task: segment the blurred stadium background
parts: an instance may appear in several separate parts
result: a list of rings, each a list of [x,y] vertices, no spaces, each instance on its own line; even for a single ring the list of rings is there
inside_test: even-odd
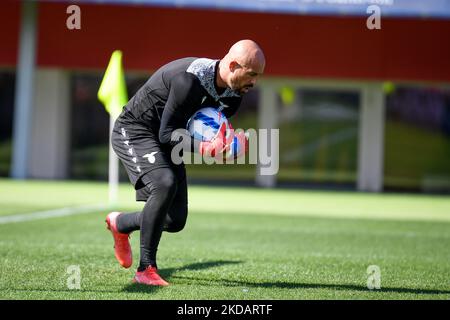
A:
[[[243,209],[235,208],[230,211],[242,214],[242,225],[223,214],[216,221],[204,212],[225,211],[212,205],[201,206],[200,199],[217,189],[193,188],[190,206],[196,217],[190,218],[198,236],[187,233],[182,241],[202,249],[200,256],[184,248],[185,260],[195,265],[197,257],[212,253],[201,244],[211,236],[202,225],[218,223],[217,247],[227,246],[235,231],[246,224],[250,239],[240,232],[227,255],[244,260],[247,252],[238,245],[258,238],[266,245],[262,232],[268,235],[274,246],[267,251],[281,252],[289,246],[286,255],[298,252],[298,259],[266,255],[261,264],[276,266],[284,260],[287,286],[263,279],[235,279],[231,286],[255,286],[262,281],[264,289],[244,297],[313,298],[349,298],[374,296],[363,295],[365,269],[376,256],[402,278],[390,278],[392,290],[375,298],[448,297],[450,182],[450,2],[409,0],[381,1],[252,0],[246,1],[152,0],[0,1],[0,115],[0,172],[2,191],[0,217],[101,202],[107,199],[109,115],[97,98],[97,92],[111,53],[118,49],[122,51],[129,98],[159,66],[173,59],[188,56],[220,58],[234,41],[250,37],[262,46],[267,58],[266,72],[255,89],[246,95],[238,115],[232,119],[234,128],[280,128],[280,170],[276,176],[259,176],[256,165],[217,166],[191,165],[187,167],[190,185],[256,186],[275,190],[240,190],[239,203],[246,203]],[[51,222],[28,222],[12,225],[0,221],[2,252],[18,265],[3,260],[2,297],[63,297],[53,292],[59,285],[50,285],[47,294],[40,291],[38,281],[16,286],[13,269],[22,264],[32,264],[36,257],[27,253],[25,247],[32,245],[32,233],[24,241],[19,237],[26,225],[38,227],[52,244],[54,226],[63,227],[58,242],[69,247],[76,237],[73,230],[98,232],[92,221],[83,216],[59,218]],[[109,238],[102,234],[97,238],[88,238],[102,248],[92,262],[103,261],[105,270],[113,263],[110,259]],[[372,4],[381,6],[381,30],[370,30],[366,27],[367,7]],[[81,8],[81,30],[70,30],[66,27],[67,7],[75,3]],[[125,172],[121,167],[121,208],[136,209]],[[249,227],[253,218],[248,213],[275,211],[280,207],[258,230]],[[200,298],[243,298],[225,290],[215,294],[193,290]],[[199,268],[193,267],[185,278],[179,276],[186,289]],[[55,247],[51,257],[62,266],[70,259],[59,259],[61,247]],[[166,257],[166,265],[183,270],[182,262]],[[361,266],[362,278],[357,281],[346,277]],[[334,278],[325,267],[327,263],[343,271]],[[155,297],[186,297],[181,290]],[[276,224],[278,214],[299,217]],[[78,297],[112,297],[95,291]],[[64,228],[68,218],[78,223],[72,231]],[[340,226],[338,216],[353,220],[353,224]],[[306,265],[306,274],[297,274],[294,265]],[[239,190],[218,188],[217,193],[236,194]],[[308,230],[317,230],[317,243],[313,244]],[[40,180],[82,180],[86,182],[44,182]],[[44,263],[41,273],[51,269],[56,278],[57,270]],[[287,232],[284,239],[277,239],[277,229]],[[389,191],[415,193],[411,195],[392,195]],[[254,274],[265,274],[258,266],[252,266]],[[213,252],[211,257],[220,260],[222,252]],[[376,194],[346,193],[341,191],[362,191]],[[360,222],[361,217],[379,222]],[[228,223],[236,229],[222,230]],[[217,287],[230,286],[217,280]],[[94,279],[93,284],[103,283],[104,279]],[[311,193],[310,189],[322,189],[321,193]],[[35,252],[52,249],[34,247]],[[373,230],[364,236],[360,230]],[[418,251],[425,260],[417,260]],[[329,294],[340,289],[341,295]],[[399,265],[394,255],[403,259]],[[161,250],[175,251],[169,246]],[[414,263],[420,270],[415,274]]]
[[[0,175],[24,178],[105,180],[107,176],[108,115],[97,98],[98,87],[112,51],[122,49],[129,96],[133,95],[157,67],[168,61],[185,56],[203,56],[219,58],[237,38],[254,38],[265,50],[268,61],[266,73],[257,88],[246,97],[238,116],[233,121],[235,128],[280,128],[280,170],[278,176],[258,179],[255,166],[193,166],[189,168],[193,180],[228,180],[268,186],[300,184],[321,187],[338,187],[368,191],[401,190],[433,192],[450,190],[450,45],[449,4],[444,1],[397,1],[392,5],[382,5],[382,30],[366,29],[368,1],[361,1],[366,5],[349,5],[310,1],[93,1],[2,1],[0,15],[3,27],[0,31],[3,44],[0,54],[0,106],[2,115],[0,129]],[[17,82],[18,56],[25,53],[24,74],[34,74],[33,88],[14,89],[22,84]],[[77,2],[81,10],[81,30],[68,30],[66,7]],[[21,104],[16,95],[32,95],[33,106],[20,113]],[[19,46],[21,37],[25,39],[23,47]],[[128,179],[122,171],[122,181]],[[31,66],[25,59],[36,62]]]

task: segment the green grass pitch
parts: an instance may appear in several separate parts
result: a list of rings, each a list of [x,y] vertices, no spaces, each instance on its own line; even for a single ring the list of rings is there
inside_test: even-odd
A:
[[[176,234],[163,233],[158,258],[161,274],[172,284],[165,288],[150,288],[130,283],[138,262],[139,232],[132,235],[134,266],[130,269],[122,269],[114,258],[111,235],[105,228],[104,218],[108,210],[97,209],[73,215],[18,222],[9,222],[10,217],[60,208],[104,203],[107,198],[107,184],[101,183],[25,181],[20,182],[2,179],[0,186],[0,299],[268,299],[450,299],[450,197],[438,196],[290,190],[272,190],[189,186],[189,217],[185,230]],[[120,185],[119,211],[138,211],[143,204],[133,202],[134,194],[129,184]],[[367,268],[371,265],[379,265],[381,290],[367,289]],[[80,289],[69,289],[67,268],[72,265],[78,266],[80,271]]]

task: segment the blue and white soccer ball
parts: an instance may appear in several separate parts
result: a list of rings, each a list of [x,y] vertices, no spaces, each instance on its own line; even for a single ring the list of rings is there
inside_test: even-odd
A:
[[[212,107],[206,107],[197,111],[189,120],[187,124],[187,129],[192,137],[197,140],[202,141],[210,141],[214,138],[222,124],[226,123],[227,134],[230,128],[229,123],[225,115],[220,111]]]
[[[197,111],[189,120],[187,124],[187,129],[193,138],[200,141],[211,141],[215,136],[221,125],[224,123],[226,124],[226,135],[228,138],[230,134],[234,134],[234,132],[230,130],[232,127],[225,115],[220,111],[212,107],[206,107]],[[235,136],[231,142],[230,147],[225,156],[227,158],[234,158],[238,157],[244,153],[240,146],[236,137]]]

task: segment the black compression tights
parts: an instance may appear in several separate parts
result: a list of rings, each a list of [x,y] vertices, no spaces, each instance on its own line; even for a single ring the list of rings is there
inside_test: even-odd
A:
[[[187,214],[187,192],[186,179],[178,181],[172,170],[168,168],[158,168],[146,174],[144,179],[150,195],[142,211],[134,213],[124,214],[120,215],[117,223],[118,231],[124,233],[129,233],[136,230],[140,230],[140,264],[138,270],[141,271],[150,265],[156,266],[156,255],[161,236],[163,231],[172,232],[177,232],[182,230],[186,222]]]

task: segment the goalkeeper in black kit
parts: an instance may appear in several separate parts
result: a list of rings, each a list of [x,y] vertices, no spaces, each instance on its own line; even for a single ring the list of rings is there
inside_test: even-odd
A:
[[[229,150],[230,139],[225,135],[225,124],[220,127],[215,137],[210,141],[199,142],[193,139],[185,139],[180,135],[172,134],[178,129],[184,129],[191,116],[198,110],[206,106],[215,106],[228,118],[234,115],[240,105],[243,96],[255,83],[264,70],[265,58],[261,49],[253,40],[241,40],[234,44],[223,58],[219,60],[204,58],[184,58],[170,62],[157,70],[129,101],[115,123],[111,139],[113,148],[126,169],[128,176],[136,191],[136,200],[146,202],[141,212],[130,213],[110,212],[106,218],[107,228],[111,231],[114,241],[115,257],[123,267],[128,268],[132,265],[132,254],[128,236],[134,231],[140,230],[140,262],[133,281],[147,285],[166,286],[167,282],[159,276],[156,256],[158,247],[163,231],[178,232],[184,228],[188,213],[187,184],[184,164],[175,164],[171,159],[171,152],[175,145],[184,141],[191,141],[187,148],[208,156],[217,157]],[[237,135],[241,149],[245,150],[248,143],[243,131]]]

